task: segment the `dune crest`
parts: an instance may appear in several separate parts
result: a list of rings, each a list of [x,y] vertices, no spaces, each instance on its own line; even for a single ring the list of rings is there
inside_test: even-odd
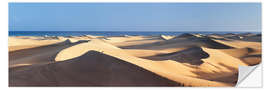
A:
[[[63,61],[68,59],[72,59],[73,58],[78,57],[91,50],[93,50],[104,53],[112,49],[120,50],[120,49],[104,42],[104,41],[98,39],[95,39],[91,40],[87,43],[85,43],[73,46],[63,50],[57,54],[56,59],[55,57],[55,61]]]
[[[168,40],[174,38],[174,36],[164,35],[160,35],[160,38],[164,40]]]

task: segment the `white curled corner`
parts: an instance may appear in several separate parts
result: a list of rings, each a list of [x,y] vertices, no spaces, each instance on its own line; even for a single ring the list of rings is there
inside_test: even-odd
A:
[[[236,85],[236,87],[262,87],[262,73],[261,64],[257,64],[259,65],[249,66],[239,66],[238,72],[239,70],[238,77],[238,81]]]

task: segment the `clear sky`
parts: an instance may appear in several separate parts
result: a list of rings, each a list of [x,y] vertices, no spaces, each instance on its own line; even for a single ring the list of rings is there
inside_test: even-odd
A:
[[[239,32],[243,31],[256,32],[261,32],[261,3],[9,3],[9,30],[12,31],[235,31]]]

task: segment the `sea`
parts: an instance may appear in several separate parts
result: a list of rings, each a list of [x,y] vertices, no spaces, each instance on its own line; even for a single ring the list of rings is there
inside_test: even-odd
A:
[[[150,31],[152,32],[148,31],[9,31],[9,36],[76,36],[87,35],[104,36],[115,36],[130,35],[130,36],[134,35],[147,36],[164,35],[180,35],[185,33],[198,34],[223,34],[232,33],[236,34],[243,33],[253,33],[260,34],[260,32],[174,32],[158,31],[160,32],[154,31],[156,32]]]

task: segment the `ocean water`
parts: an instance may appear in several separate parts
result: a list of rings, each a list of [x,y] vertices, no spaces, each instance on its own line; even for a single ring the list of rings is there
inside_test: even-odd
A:
[[[238,33],[261,33],[259,32],[144,32],[146,31],[141,32],[131,31],[127,32],[123,31],[9,31],[9,36],[43,36],[47,35],[48,36],[74,36],[87,35],[104,36],[113,36],[130,35],[138,35],[145,36],[162,35],[179,35],[184,33],[203,34],[220,34],[233,33],[237,34]]]

